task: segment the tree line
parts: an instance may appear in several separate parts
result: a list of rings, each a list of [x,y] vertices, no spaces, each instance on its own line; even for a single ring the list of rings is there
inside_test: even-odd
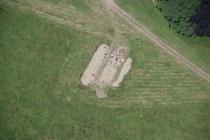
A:
[[[160,0],[157,6],[157,7],[163,15],[166,20],[168,21],[169,25],[170,29],[171,28],[178,33],[182,35],[190,37],[194,35],[197,36],[210,36],[210,0]]]

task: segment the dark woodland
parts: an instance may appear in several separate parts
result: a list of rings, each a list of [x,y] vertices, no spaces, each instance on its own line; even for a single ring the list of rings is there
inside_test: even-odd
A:
[[[210,0],[202,0],[201,4],[198,9],[196,13],[192,16],[192,20],[196,25],[194,29],[194,31],[197,35],[202,36],[210,36]]]
[[[202,1],[196,0],[160,0],[159,5],[158,3],[157,7],[163,15],[166,20],[168,21],[169,25],[170,29],[171,28],[178,33],[182,35],[190,37],[194,35],[197,36],[210,36],[210,0],[200,0]]]

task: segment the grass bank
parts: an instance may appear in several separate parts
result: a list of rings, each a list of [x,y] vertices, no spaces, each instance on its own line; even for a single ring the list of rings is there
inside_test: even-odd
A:
[[[185,56],[193,62],[195,63],[204,69],[208,72],[210,72],[210,54],[210,48],[209,46],[210,42],[210,38],[208,37],[185,37],[178,34],[174,31],[170,29],[168,24],[161,13],[160,12],[155,6],[153,2],[149,0],[128,0],[130,1],[124,0],[116,0],[117,3],[124,9],[142,23],[148,27],[148,28],[162,39],[169,43],[175,48],[181,52]]]

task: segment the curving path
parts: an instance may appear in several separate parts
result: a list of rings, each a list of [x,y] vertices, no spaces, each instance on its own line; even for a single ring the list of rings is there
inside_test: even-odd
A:
[[[149,39],[160,48],[166,52],[168,54],[172,56],[180,63],[184,65],[192,71],[208,82],[209,82],[210,85],[210,74],[205,71],[196,65],[186,58],[180,53],[169,45],[163,41],[157,36],[153,33],[146,27],[140,23],[133,17],[118,6],[114,1],[115,0],[103,0],[104,7],[105,5],[108,10],[113,12],[123,19],[136,30],[136,32],[140,33],[147,37]]]

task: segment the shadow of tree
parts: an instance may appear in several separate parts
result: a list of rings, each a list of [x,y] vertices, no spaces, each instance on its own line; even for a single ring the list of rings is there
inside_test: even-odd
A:
[[[195,25],[194,31],[196,35],[201,36],[210,36],[210,0],[202,0],[200,6],[196,12],[192,17],[192,19],[191,17],[193,23],[195,23],[196,27]]]

